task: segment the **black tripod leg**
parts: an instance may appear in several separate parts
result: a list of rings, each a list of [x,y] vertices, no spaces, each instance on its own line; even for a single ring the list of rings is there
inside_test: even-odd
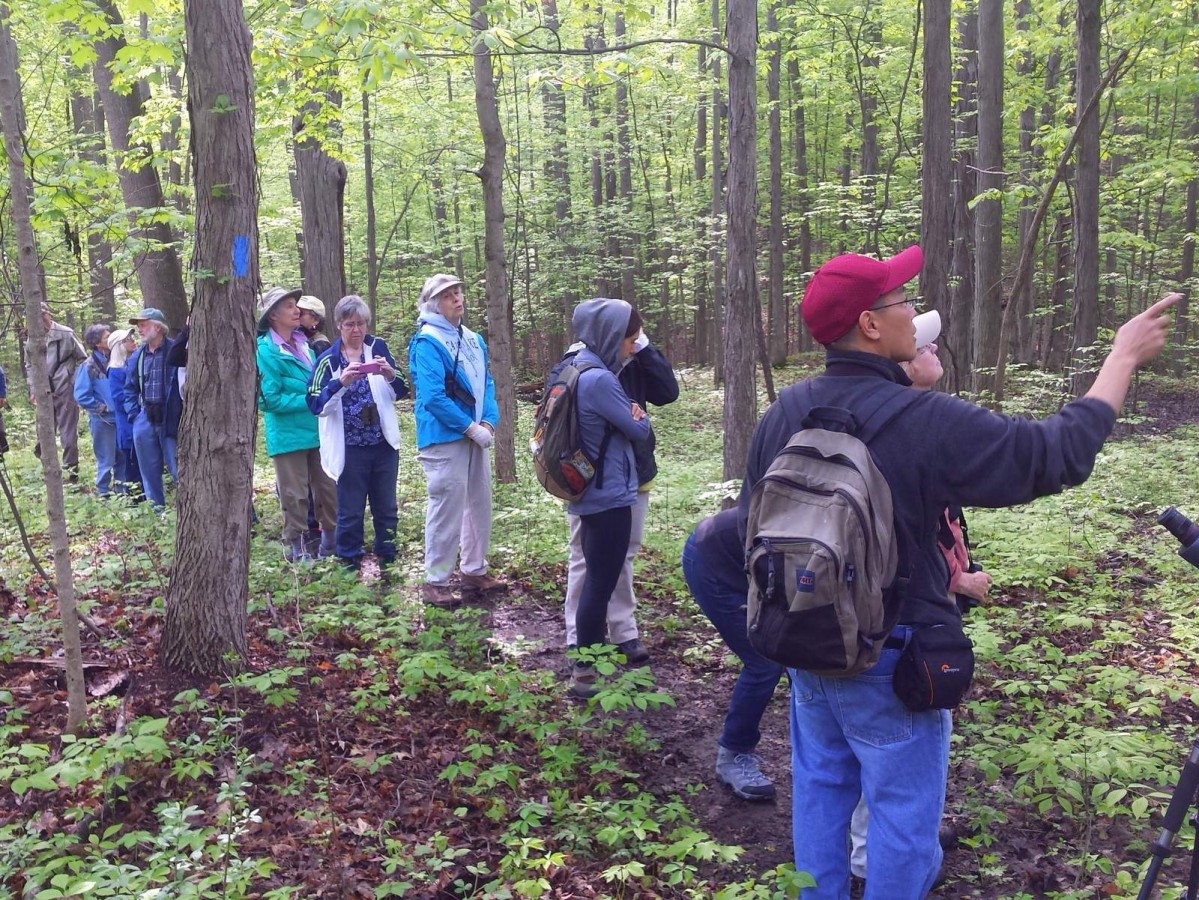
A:
[[[1172,846],[1182,826],[1187,812],[1196,801],[1199,788],[1199,739],[1193,746],[1189,756],[1183,767],[1164,818],[1163,827],[1157,839],[1150,848],[1151,859],[1145,880],[1137,900],[1149,900],[1163,862],[1170,856]],[[1193,892],[1190,897],[1194,900]]]

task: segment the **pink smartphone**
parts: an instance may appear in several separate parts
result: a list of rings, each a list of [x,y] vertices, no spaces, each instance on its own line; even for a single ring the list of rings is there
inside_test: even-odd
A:
[[[382,366],[381,362],[374,360],[368,362],[364,362],[359,365],[358,372],[364,374],[379,374],[382,370]]]

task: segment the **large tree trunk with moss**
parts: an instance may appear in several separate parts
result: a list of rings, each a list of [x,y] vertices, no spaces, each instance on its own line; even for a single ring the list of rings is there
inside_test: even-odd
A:
[[[25,119],[16,45],[9,26],[10,14],[7,4],[0,3],[0,121],[8,163],[10,212],[15,231],[19,271],[29,336],[27,350],[35,387],[37,435],[42,447],[54,448],[56,444],[53,405],[45,359],[46,334],[40,310],[44,296],[32,223],[32,190],[25,168]],[[62,623],[68,699],[67,731],[78,731],[86,721],[86,696],[60,465],[57,453],[52,450],[40,455],[46,486],[46,502],[55,573],[55,586]]]
[[[484,160],[478,171],[483,191],[485,227],[484,246],[488,329],[487,333],[491,367],[501,419],[495,442],[495,475],[500,482],[511,483],[516,481],[514,442],[516,403],[512,372],[512,348],[510,303],[507,288],[504,237],[503,174],[506,143],[499,115],[491,56],[481,34],[489,27],[483,0],[471,0],[472,25],[475,35],[473,68],[474,72],[476,111],[484,146]]]
[[[118,55],[127,46],[120,32],[123,22],[113,0],[96,0],[97,5],[112,25],[114,31],[95,43],[97,58],[94,68],[96,83],[102,98],[112,151],[118,166],[119,180],[125,204],[133,221],[132,233],[148,247],[137,254],[134,261],[144,305],[161,308],[172,328],[182,328],[188,316],[188,303],[183,281],[182,269],[173,234],[168,223],[154,213],[166,206],[158,171],[153,163],[151,147],[129,141],[133,120],[142,114],[145,99],[140,81],[129,85],[127,92],[120,92],[114,87],[112,67]]]
[[[205,275],[197,279],[189,353],[187,399],[179,434],[180,470],[175,560],[167,593],[166,621],[159,653],[167,667],[196,674],[214,674],[234,668],[247,651],[246,628],[256,379],[254,309],[258,283],[258,189],[254,137],[254,92],[250,37],[240,0],[186,0],[187,80],[196,203],[194,268]]]
[[[756,170],[757,108],[756,80],[757,0],[728,0],[726,8],[726,38],[730,53],[729,72],[729,145],[726,285],[727,289],[727,312],[724,333],[724,365],[725,387],[723,424],[724,436],[723,479],[743,478],[750,439],[757,417],[755,365],[756,337],[761,324],[756,275],[756,246],[755,235],[757,200]]]

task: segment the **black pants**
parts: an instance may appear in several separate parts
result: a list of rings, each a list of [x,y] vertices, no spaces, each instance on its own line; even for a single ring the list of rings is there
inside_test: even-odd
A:
[[[627,554],[631,530],[632,509],[626,506],[581,516],[581,544],[586,567],[582,590],[576,615],[577,636],[580,647],[602,644],[606,638],[607,609],[611,596],[617,585]]]

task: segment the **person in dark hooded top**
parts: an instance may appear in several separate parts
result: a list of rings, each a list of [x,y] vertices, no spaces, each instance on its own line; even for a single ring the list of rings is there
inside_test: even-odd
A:
[[[624,566],[631,531],[632,508],[637,499],[639,480],[631,441],[645,440],[651,431],[644,409],[630,400],[617,378],[623,360],[632,352],[642,325],[641,315],[625,300],[595,299],[579,304],[571,322],[578,339],[585,344],[576,361],[594,365],[581,373],[577,385],[577,408],[582,449],[596,465],[596,477],[580,499],[569,504],[569,512],[581,518],[581,543],[587,567],[576,616],[579,648],[593,647],[605,642],[608,604]],[[597,693],[595,669],[587,660],[578,660],[572,668],[570,694],[585,698]]]

